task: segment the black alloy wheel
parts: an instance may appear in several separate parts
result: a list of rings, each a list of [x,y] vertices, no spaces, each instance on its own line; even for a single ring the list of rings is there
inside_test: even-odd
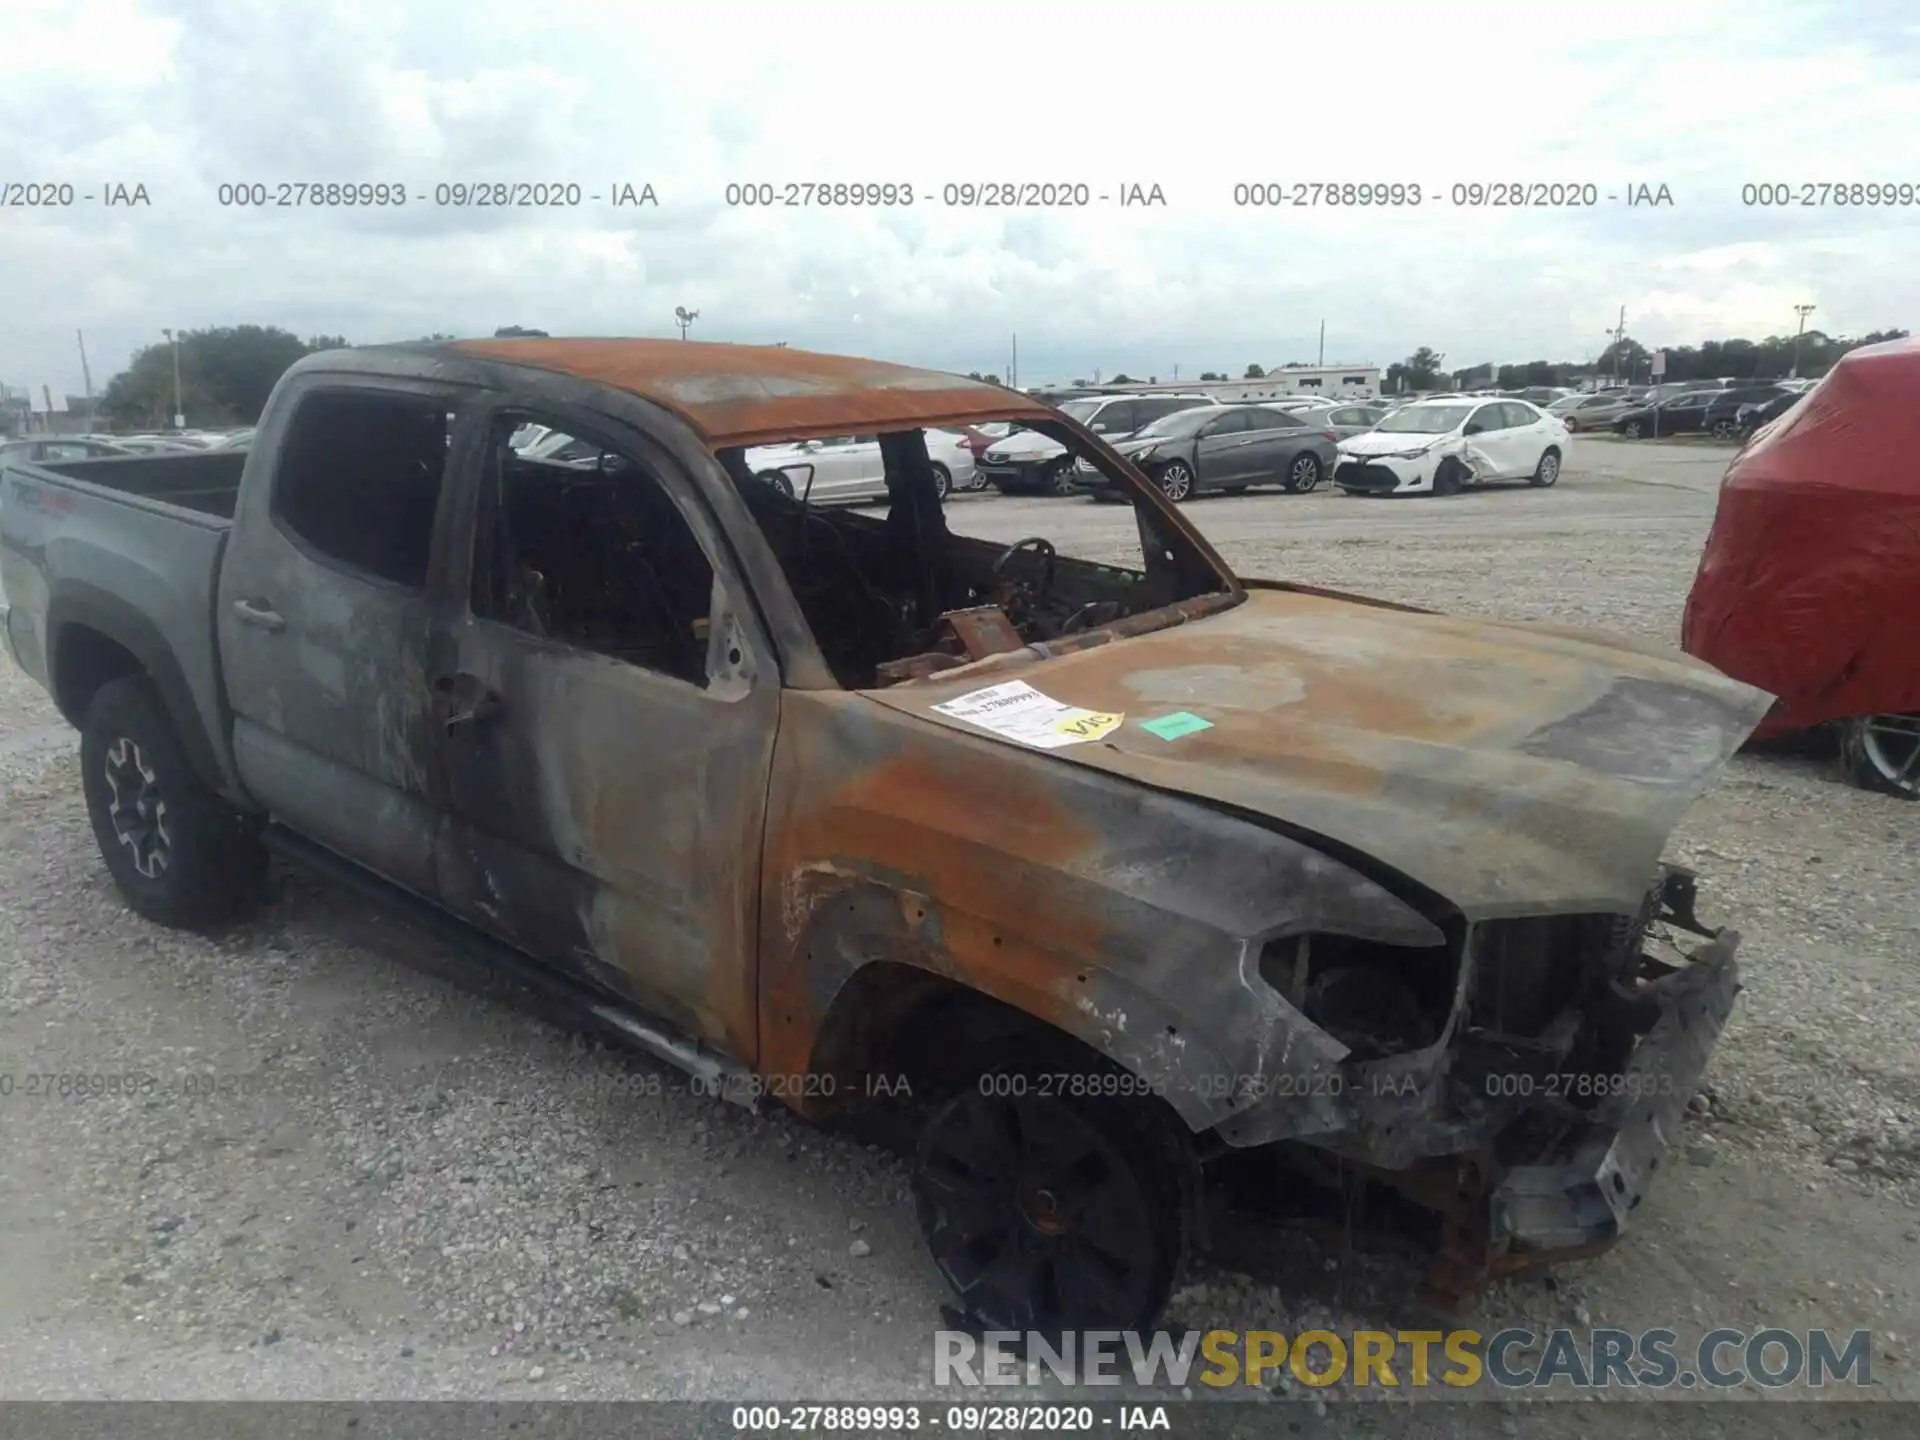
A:
[[[1085,1328],[1145,1329],[1157,1318],[1170,1290],[1182,1246],[1178,1191],[1164,1158],[1156,1164],[1135,1101],[1074,1099],[1030,1093],[995,1095],[986,1081],[942,1105],[922,1132],[913,1181],[918,1217],[932,1257],[969,1317],[991,1328],[1050,1334]]]

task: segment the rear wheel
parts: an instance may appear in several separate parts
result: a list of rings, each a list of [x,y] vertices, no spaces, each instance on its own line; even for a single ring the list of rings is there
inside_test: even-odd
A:
[[[1302,453],[1293,460],[1288,469],[1285,487],[1289,493],[1309,493],[1319,485],[1322,474],[1322,467],[1318,457],[1310,453]]]
[[[1073,463],[1070,458],[1059,463],[1049,476],[1049,489],[1054,495],[1065,496],[1074,494]]]
[[[931,467],[933,472],[937,497],[944,502],[949,496],[953,489],[951,473],[945,465],[934,462]]]
[[[148,920],[178,928],[203,928],[231,917],[259,896],[268,863],[257,822],[226,805],[193,771],[159,697],[144,678],[130,677],[107,682],[91,699],[82,722],[83,790],[96,840],[109,871],[128,906]]]
[[[1155,477],[1157,485],[1166,498],[1176,503],[1184,502],[1193,492],[1193,473],[1184,461],[1174,460],[1162,467]]]
[[[1542,455],[1529,483],[1537,487],[1550,487],[1556,483],[1560,472],[1561,462],[1560,452],[1555,448],[1549,447]]]
[[[1637,420],[1627,421],[1622,428],[1622,433],[1629,439],[1640,439],[1643,433],[1643,423]]]
[[[1733,419],[1716,419],[1711,426],[1711,433],[1715,438],[1724,440],[1733,438],[1738,434],[1740,427]]]
[[[1852,780],[1861,787],[1909,799],[1920,798],[1920,713],[1855,716],[1842,722],[1840,754]]]

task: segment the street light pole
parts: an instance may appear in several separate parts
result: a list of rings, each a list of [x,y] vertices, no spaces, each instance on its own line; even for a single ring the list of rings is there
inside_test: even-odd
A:
[[[1794,307],[1798,320],[1798,326],[1796,332],[1791,378],[1798,378],[1798,371],[1801,358],[1805,324],[1808,316],[1817,308],[1812,304],[1802,304]]]
[[[163,328],[162,333],[169,339],[172,355],[173,385],[174,398],[173,429],[184,430],[184,419],[179,359],[179,346],[175,331],[170,328]]]

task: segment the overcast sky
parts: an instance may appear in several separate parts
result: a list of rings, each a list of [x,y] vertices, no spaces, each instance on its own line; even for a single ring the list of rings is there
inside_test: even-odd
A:
[[[1630,334],[1651,346],[1791,331],[1797,302],[1834,334],[1920,323],[1920,208],[1747,208],[1742,182],[1920,181],[1920,2],[1551,4],[1285,2],[1148,5],[921,0],[806,4],[200,0],[10,1],[0,45],[0,182],[144,183],[150,208],[0,209],[0,382],[81,392],[74,331],[84,329],[97,385],[163,328],[258,323],[370,342],[520,324],[562,333],[672,335],[675,305],[698,309],[697,339],[769,341],[1003,375],[1017,330],[1022,382],[1125,371],[1162,378],[1315,358],[1324,318],[1327,360],[1387,363],[1425,343],[1459,364],[1596,354],[1623,303]],[[659,207],[478,211],[433,205],[436,183],[485,180],[652,184]],[[943,186],[992,181],[1085,182],[1094,196],[1158,184],[1165,207],[1006,211],[944,206]],[[915,187],[913,206],[878,212],[729,208],[727,183],[877,180]],[[416,200],[388,211],[222,208],[222,182],[399,181]],[[1418,183],[1426,203],[1394,210],[1237,209],[1233,186],[1246,181]],[[1492,211],[1448,204],[1454,183],[1594,182],[1602,201],[1593,209]],[[1670,187],[1672,206],[1627,207],[1639,184]]]

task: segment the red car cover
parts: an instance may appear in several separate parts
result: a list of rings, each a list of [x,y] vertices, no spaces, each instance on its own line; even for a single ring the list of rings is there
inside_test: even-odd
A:
[[[1908,339],[1852,350],[1801,402],[1764,430],[1735,458],[1722,482],[1717,512],[1683,616],[1682,645],[1687,652],[1780,698],[1755,735],[1765,737],[1853,715],[1920,711],[1920,342]]]

